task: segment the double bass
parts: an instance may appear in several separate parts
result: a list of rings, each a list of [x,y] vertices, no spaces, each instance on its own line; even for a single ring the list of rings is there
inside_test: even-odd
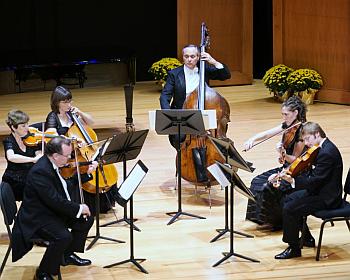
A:
[[[200,109],[198,110],[212,109],[216,109],[217,127],[215,130],[208,131],[206,135],[198,136],[187,135],[185,140],[182,144],[181,149],[181,174],[182,178],[196,185],[205,185],[209,187],[212,183],[215,183],[215,179],[207,170],[207,166],[213,164],[217,161],[225,164],[225,158],[223,158],[217,150],[216,146],[208,136],[209,134],[216,138],[227,140],[226,134],[227,130],[227,125],[230,120],[230,108],[227,100],[205,83],[205,60],[200,60],[199,74],[200,76],[198,90],[193,91],[186,99],[183,106],[183,109]],[[202,22],[201,29],[201,42],[200,49],[201,53],[204,52],[209,43],[208,31],[206,25]]]

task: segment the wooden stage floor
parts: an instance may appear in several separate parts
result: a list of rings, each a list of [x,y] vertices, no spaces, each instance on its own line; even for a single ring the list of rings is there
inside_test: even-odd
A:
[[[350,279],[350,236],[345,223],[337,223],[333,229],[326,227],[321,255],[322,259],[317,263],[314,258],[317,250],[308,248],[302,250],[303,257],[290,260],[279,261],[274,259],[274,255],[282,251],[285,247],[281,240],[281,232],[269,232],[257,229],[256,224],[244,220],[247,199],[236,192],[235,197],[235,229],[256,236],[252,239],[235,235],[234,244],[236,253],[260,260],[259,264],[234,257],[214,269],[213,264],[222,258],[222,252],[229,250],[229,235],[214,243],[208,243],[216,234],[215,229],[224,226],[224,192],[217,185],[212,188],[212,209],[208,204],[208,192],[201,187],[196,194],[193,186],[183,181],[183,211],[205,216],[205,220],[193,219],[184,217],[168,227],[169,217],[164,213],[177,210],[177,193],[174,189],[175,179],[175,150],[170,147],[167,137],[157,135],[151,130],[139,157],[148,166],[149,171],[134,198],[134,212],[140,232],[135,232],[135,257],[148,259],[141,264],[150,274],[142,274],[130,263],[108,269],[102,267],[129,258],[129,228],[122,224],[101,228],[101,234],[108,237],[125,240],[125,244],[112,243],[101,239],[82,256],[92,259],[93,264],[88,267],[78,267],[70,266],[62,268],[63,279],[252,279]],[[231,120],[228,135],[235,143],[237,150],[241,152],[244,141],[253,134],[276,125],[281,122],[280,104],[274,102],[260,81],[255,81],[254,85],[216,88],[229,102],[231,107]],[[84,111],[91,113],[95,120],[95,127],[102,138],[124,130],[125,116],[124,94],[121,87],[101,88],[72,89],[75,104]],[[336,143],[343,156],[345,176],[350,164],[350,147],[348,135],[350,126],[350,106],[316,103],[309,107],[308,120],[320,123],[332,141]],[[4,95],[0,95],[0,135],[8,134],[8,130],[4,122],[7,112],[13,108],[21,109],[29,114],[32,122],[43,121],[50,110],[49,105],[50,91]],[[148,111],[159,108],[159,91],[153,83],[145,82],[136,84],[134,95],[134,121],[137,130],[148,128]],[[275,146],[278,139],[274,138],[241,155],[247,160],[253,162],[256,169],[254,174],[239,170],[239,174],[248,187],[252,178],[258,174],[277,165]],[[9,259],[3,274],[3,279],[31,279],[42,256],[44,248],[35,248],[18,262],[13,263]],[[6,231],[1,218],[0,233],[0,259],[4,256],[8,242]],[[313,234],[317,239],[320,222],[310,217],[309,222]],[[115,220],[112,212],[101,216],[102,223]],[[6,164],[1,148],[0,157],[0,174],[2,174]],[[118,206],[115,210],[118,218],[122,217],[122,208]],[[122,177],[122,166],[117,164],[118,174]],[[133,166],[134,162],[128,162],[129,169]],[[90,234],[95,232],[94,226]]]

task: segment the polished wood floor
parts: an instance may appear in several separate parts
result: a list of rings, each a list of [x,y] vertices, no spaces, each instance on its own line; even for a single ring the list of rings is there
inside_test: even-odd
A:
[[[82,256],[92,259],[93,263],[90,267],[62,267],[63,279],[237,279],[349,279],[350,251],[350,235],[345,225],[341,223],[325,230],[321,261],[316,262],[314,258],[316,250],[308,248],[303,250],[303,257],[291,260],[277,261],[273,256],[286,248],[281,239],[281,232],[270,232],[258,229],[254,223],[244,220],[247,199],[239,194],[235,193],[235,230],[254,235],[253,240],[236,235],[234,241],[235,252],[253,258],[258,259],[261,263],[254,263],[234,256],[216,268],[212,267],[230,247],[228,235],[214,243],[208,243],[216,234],[215,229],[224,226],[224,193],[218,185],[212,188],[212,209],[208,204],[208,192],[200,187],[196,193],[193,186],[183,181],[183,210],[206,217],[202,220],[183,217],[170,226],[166,225],[170,218],[164,213],[177,210],[177,193],[174,189],[175,180],[174,151],[168,143],[167,137],[159,136],[151,130],[139,158],[148,166],[149,171],[134,197],[135,216],[139,219],[136,224],[142,232],[135,232],[135,257],[148,259],[141,264],[150,274],[142,274],[134,265],[129,263],[108,269],[102,267],[129,258],[129,228],[123,224],[100,228],[103,236],[126,240],[125,244],[112,243],[101,239]],[[242,145],[249,136],[280,123],[280,104],[274,102],[260,81],[255,81],[254,85],[216,88],[229,101],[231,108],[231,120],[228,135],[234,142],[238,151],[242,151]],[[90,88],[73,90],[74,100],[79,108],[92,114],[95,120],[95,127],[103,138],[124,129],[125,114],[124,95],[121,86],[112,88]],[[330,137],[338,146],[343,156],[345,172],[350,167],[350,146],[348,137],[350,125],[350,106],[316,103],[309,107],[308,119],[320,123]],[[8,130],[4,122],[7,112],[14,107],[27,111],[33,122],[43,121],[49,110],[49,91],[4,95],[0,96],[0,134],[7,134]],[[136,84],[134,95],[134,122],[138,130],[148,128],[148,111],[159,108],[159,91],[152,82]],[[276,166],[275,145],[278,139],[272,139],[246,153],[240,153],[244,158],[254,163],[256,169],[254,173],[239,171],[239,175],[248,186],[252,178],[261,172]],[[20,261],[13,263],[9,259],[3,274],[3,279],[31,279],[43,253],[43,248],[35,248]],[[0,231],[0,259],[4,256],[8,242],[5,228],[1,220]],[[317,239],[320,222],[310,217],[310,228]],[[102,215],[102,223],[115,220],[115,216],[111,213]],[[0,159],[0,175],[6,164],[1,150]],[[122,218],[122,208],[116,207],[116,218]],[[122,166],[117,164],[118,172],[122,175]],[[128,162],[129,170],[135,162]]]

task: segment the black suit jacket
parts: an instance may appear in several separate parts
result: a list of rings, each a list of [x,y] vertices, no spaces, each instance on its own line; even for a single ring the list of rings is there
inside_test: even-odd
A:
[[[13,261],[20,259],[32,248],[32,244],[30,240],[38,229],[50,224],[56,224],[65,226],[69,219],[75,219],[80,207],[78,203],[70,201],[67,198],[57,173],[53,168],[52,164],[45,154],[29,171],[25,188],[23,201],[17,215],[13,229],[12,244],[13,249],[12,254]],[[67,189],[77,187],[77,175],[67,180]],[[83,174],[81,178],[84,183],[92,178],[91,175]]]
[[[168,77],[164,88],[162,91],[160,98],[160,105],[162,109],[182,109],[184,102],[186,98],[186,87],[184,69],[183,65],[168,72]],[[224,68],[218,69],[214,66],[205,64],[206,66],[205,72],[206,82],[208,83],[209,80],[225,80],[231,77],[230,71],[227,66],[223,64]]]
[[[341,155],[337,147],[327,138],[323,143],[314,163],[314,167],[308,172],[295,178],[295,185],[296,189],[307,189],[310,194],[319,196],[326,204],[328,208],[336,208],[341,204],[342,196],[342,178],[343,164]]]

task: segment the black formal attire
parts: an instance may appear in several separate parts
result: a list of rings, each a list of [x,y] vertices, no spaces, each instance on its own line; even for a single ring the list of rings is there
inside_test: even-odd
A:
[[[290,164],[286,163],[282,166],[266,171],[253,178],[250,188],[255,197],[255,202],[249,199],[247,206],[246,219],[261,225],[266,224],[270,225],[272,230],[280,230],[282,227],[282,206],[283,198],[292,191],[290,184],[282,179],[279,189],[273,187],[271,183],[268,183],[268,178],[273,174],[280,172]],[[286,148],[286,154],[292,155],[295,145],[301,140],[301,125],[296,132],[293,139]]]
[[[115,197],[117,190],[116,186],[114,185],[106,192],[99,196],[100,200],[100,213],[107,213],[108,209],[109,211],[115,203]],[[53,111],[48,114],[46,120],[45,129],[51,128],[55,128],[59,135],[65,135],[68,131],[70,127],[63,126],[57,114]],[[89,207],[93,216],[96,212],[95,203],[95,194],[90,193],[84,190],[83,189],[83,193],[85,202]],[[77,194],[74,194],[73,197],[77,197]]]
[[[166,83],[161,93],[160,98],[160,103],[161,109],[182,109],[186,98],[186,83],[184,69],[184,65],[176,68],[169,71]],[[223,68],[217,68],[212,65],[205,64],[205,75],[206,83],[209,84],[209,80],[225,80],[230,78],[231,76],[229,68],[223,64]],[[177,149],[177,135],[169,135],[169,139],[171,144]],[[183,141],[186,135],[182,135],[181,143]]]
[[[13,150],[15,154],[16,154],[28,157],[35,157],[38,150],[40,150],[40,146],[35,146],[31,147],[26,145],[26,151],[21,150],[14,136],[11,134],[3,140],[3,144],[5,153],[5,157],[7,161],[7,166],[2,177],[2,181],[9,183],[13,191],[16,201],[22,201],[23,197],[23,192],[27,176],[30,169],[34,164],[33,162],[23,163],[15,163],[8,160],[6,153],[9,150]]]
[[[80,208],[80,204],[69,200],[58,174],[48,157],[45,154],[31,169],[28,174],[27,181],[24,192],[24,197],[13,227],[12,246],[12,257],[14,262],[23,257],[33,246],[32,240],[36,238],[42,238],[49,241],[50,243],[41,261],[39,268],[42,271],[53,275],[57,275],[63,255],[69,255],[75,252],[83,252],[87,235],[93,223],[93,217],[88,217],[86,221],[84,218],[76,218]],[[69,195],[71,188],[75,188],[77,184],[77,176],[66,181]],[[82,183],[92,179],[92,175],[82,174]]]
[[[319,210],[336,208],[340,206],[342,199],[342,176],[343,164],[341,155],[338,149],[327,137],[322,144],[314,163],[313,168],[309,171],[295,178],[295,192],[289,195],[285,199],[283,209],[283,241],[295,248],[299,247],[299,232],[302,226],[302,217],[312,214]]]

